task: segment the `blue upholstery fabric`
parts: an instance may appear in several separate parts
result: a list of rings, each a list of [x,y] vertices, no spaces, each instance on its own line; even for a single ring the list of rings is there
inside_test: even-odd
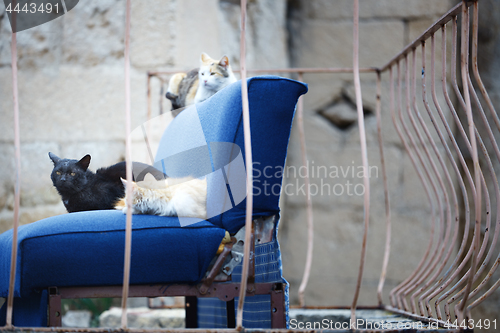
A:
[[[190,107],[180,113],[165,132],[160,143],[156,160],[157,165],[166,164],[172,167],[165,172],[170,176],[184,176],[186,172],[185,168],[175,167],[181,165],[194,165],[186,162],[197,160],[196,170],[190,170],[198,177],[208,173],[207,168],[210,163],[213,172],[208,179],[208,207],[219,207],[220,214],[210,217],[209,221],[233,233],[238,231],[244,224],[246,200],[234,200],[234,193],[245,192],[240,168],[232,168],[216,173],[232,160],[238,163],[236,156],[240,153],[244,162],[244,145],[241,94],[241,82],[236,82],[217,93],[208,100]],[[248,79],[248,83],[254,181],[254,216],[267,216],[279,212],[279,196],[282,178],[279,172],[283,170],[295,107],[298,97],[307,91],[307,85],[289,79],[273,76],[261,76]],[[228,181],[229,189],[219,183],[222,176]],[[231,209],[226,209],[229,200],[237,204]],[[186,154],[183,158],[179,153],[191,149],[193,154]],[[182,149],[171,147],[172,142],[178,142]],[[219,143],[231,143],[236,151]],[[171,164],[169,158],[179,162]],[[189,123],[195,124],[188,128]]]
[[[182,111],[165,131],[157,153],[155,166],[172,177],[190,175],[207,177],[208,186],[207,209],[210,213],[207,221],[184,218],[133,215],[131,284],[145,284],[179,282],[194,283],[202,278],[226,230],[233,233],[239,230],[245,223],[245,192],[244,148],[240,81],[219,92],[209,99]],[[47,300],[39,291],[50,286],[122,285],[123,277],[125,215],[118,211],[88,211],[52,217],[19,228],[15,296],[19,307],[14,310],[22,314],[23,318],[15,317],[17,326],[42,324],[47,308],[40,307],[39,312],[33,311],[33,305]],[[254,171],[254,216],[267,216],[279,213],[279,189],[282,179],[278,171],[284,167],[293,114],[298,97],[307,91],[307,86],[292,80],[276,77],[256,77],[248,80]],[[5,297],[8,292],[12,230],[0,235],[0,297]],[[278,261],[278,272],[271,280],[282,279],[279,248],[276,241],[272,254]],[[273,177],[266,177],[265,168],[271,168]],[[266,188],[275,190],[269,193]]]
[[[124,243],[125,215],[119,211],[92,211],[67,214],[52,217],[19,227],[18,234],[18,255],[16,276],[15,297],[28,299],[38,290],[52,286],[120,285],[123,281]],[[205,221],[194,223],[186,227],[181,227],[177,217],[163,217],[148,215],[134,215],[131,262],[131,284],[146,284],[180,282],[193,283],[201,280],[224,235],[225,231]],[[0,235],[0,296],[6,297],[8,293],[12,229]],[[32,325],[34,319],[26,315],[16,317],[15,325],[19,326]]]
[[[47,289],[42,291],[34,291],[28,296],[21,298],[14,298],[13,315],[12,313],[14,325],[19,326],[42,327],[47,326],[48,294]],[[4,326],[6,323],[6,318],[7,302],[5,302],[0,310],[0,326]]]

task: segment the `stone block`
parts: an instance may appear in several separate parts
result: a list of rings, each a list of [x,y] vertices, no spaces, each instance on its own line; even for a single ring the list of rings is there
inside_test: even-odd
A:
[[[134,66],[149,69],[156,66],[174,65],[176,44],[182,41],[176,40],[176,23],[175,19],[176,5],[174,1],[168,1],[154,0],[156,1],[140,2],[133,2],[131,10],[132,15],[131,22],[131,64]]]
[[[115,0],[91,0],[79,4],[69,12],[63,16],[64,23],[63,36],[63,57],[64,63],[75,64],[79,64],[87,66],[94,66],[100,64],[121,64],[123,58],[125,22],[125,3]]]
[[[342,97],[342,89],[344,85],[343,75],[335,74],[304,74],[304,80],[308,85],[309,89],[307,94],[303,96],[304,104],[304,113],[314,114],[324,109]]]
[[[352,33],[353,27],[352,22],[346,21],[331,22],[318,20],[304,20],[297,24],[293,32],[297,37],[293,40],[293,52],[294,66],[301,67],[352,67]],[[361,68],[366,67],[381,66],[399,52],[404,45],[404,24],[399,21],[368,21],[360,23],[359,59]]]
[[[14,152],[14,148],[12,144],[2,143],[0,146],[0,156],[3,156],[0,160],[0,210],[4,208],[12,199],[9,199],[10,196],[13,196],[14,190],[15,167]]]
[[[199,67],[200,58],[201,52],[206,52],[212,57],[218,59],[222,56],[220,33],[218,26],[215,22],[218,18],[218,1],[214,0],[204,1],[188,0],[175,3],[175,66],[178,68],[184,68],[189,69]]]
[[[27,207],[49,204],[56,204],[61,200],[59,195],[53,186],[50,176],[54,165],[48,156],[48,152],[52,151],[58,155],[58,146],[55,142],[41,143],[26,143],[21,145],[21,205]],[[13,179],[13,185],[15,180]]]
[[[255,69],[276,68],[284,68],[288,67],[288,58],[286,26],[286,1],[280,0],[276,1],[268,0],[258,0],[249,2],[247,12],[247,33],[246,38],[247,44],[247,68]],[[220,44],[223,53],[229,56],[234,65],[233,69],[238,69],[239,65],[240,52],[239,48],[240,40],[240,8],[239,3],[227,1],[219,1],[219,18]]]
[[[441,16],[447,12],[454,3],[451,1],[438,1],[426,0],[422,1],[402,0],[383,0],[381,1],[368,1],[360,3],[359,14],[361,18],[375,18],[379,19],[398,18],[408,18]],[[301,5],[307,8],[305,10],[309,17],[320,19],[352,19],[353,13],[353,5],[352,1],[346,0],[337,1],[319,0],[315,0],[311,1],[303,0]]]
[[[21,140],[25,142],[42,141],[52,141],[56,140],[63,143],[108,140],[124,140],[125,136],[124,93],[124,78],[123,67],[96,67],[84,68],[76,66],[61,66],[59,73],[52,75],[48,75],[40,71],[19,71],[20,124]],[[140,125],[146,118],[146,75],[141,72],[131,71],[131,89],[132,129]],[[0,99],[7,101],[0,106],[0,141],[13,141],[13,124],[12,105],[9,89],[2,90],[0,92]],[[2,80],[10,81],[10,71],[3,68],[0,72]]]
[[[343,148],[327,151],[317,147],[308,147],[310,189],[314,208],[327,209],[332,205],[350,205],[362,209],[364,192],[363,171],[360,148],[356,145],[348,145]],[[305,208],[306,189],[305,182],[306,168],[302,167],[300,151],[290,150],[287,162],[283,194],[286,198],[286,203],[295,206]],[[381,206],[377,209],[383,212],[384,201],[383,178],[378,147],[372,147],[368,152],[370,179],[370,186],[372,195],[372,204]],[[386,147],[384,154],[386,161],[386,169],[390,189],[397,189],[402,174],[403,162],[401,152],[398,148]]]
[[[90,327],[90,323],[92,315],[93,314],[89,311],[85,310],[71,310],[66,312],[66,313],[62,318],[62,327],[69,327],[86,328]]]
[[[344,205],[332,205],[331,209],[327,210],[316,208],[314,214],[314,258],[309,282],[306,292],[306,304],[311,305],[340,305],[345,306],[351,304],[357,278],[363,228],[363,210]],[[392,214],[392,249],[399,254],[390,257],[388,272],[391,279],[386,281],[384,292],[386,300],[389,291],[405,278],[416,265],[423,254],[428,240],[428,231],[417,211],[412,214]],[[306,214],[303,208],[289,207],[283,219],[280,232],[283,261],[284,277],[291,283],[291,304],[298,304],[297,291],[301,281],[304,267],[307,243]],[[360,305],[376,304],[376,293],[382,262],[385,240],[385,217],[374,213],[371,218],[368,240],[368,248],[363,279],[362,290],[359,301]]]
[[[5,6],[2,1],[0,4],[0,66],[10,66],[11,62],[11,50],[10,46],[11,38],[11,29],[9,21],[5,12]]]
[[[89,169],[95,172],[98,169],[102,167],[106,167],[125,160],[125,143],[122,141],[107,141],[101,142],[97,141],[91,142],[71,143],[61,147],[61,157],[75,159],[79,159],[87,154],[91,154],[91,161]]]
[[[127,310],[128,328],[185,328],[184,318],[185,320],[185,313],[184,309],[169,309],[153,310],[144,307],[140,308],[132,308]],[[99,327],[114,328],[121,327],[121,308],[112,307],[112,308],[102,313],[99,318]]]
[[[63,18],[58,18],[44,24],[22,31],[17,34],[18,67],[21,69],[41,67],[45,70],[50,70],[61,62],[63,34]],[[11,65],[11,50],[10,46],[11,40],[11,26],[6,12],[4,12],[5,7],[3,2],[0,6],[0,66]]]

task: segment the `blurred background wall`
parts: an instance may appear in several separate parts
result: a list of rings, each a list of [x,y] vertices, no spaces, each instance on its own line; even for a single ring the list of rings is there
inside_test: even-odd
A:
[[[37,27],[18,33],[19,90],[22,146],[21,223],[29,223],[50,216],[66,212],[50,180],[52,164],[47,155],[50,151],[62,157],[78,159],[87,154],[92,155],[91,170],[124,160],[124,2],[119,0],[83,0],[63,17]],[[310,175],[317,191],[313,196],[315,230],[314,261],[306,297],[307,305],[351,305],[359,263],[363,226],[363,197],[354,192],[354,186],[363,182],[356,172],[361,163],[352,74],[307,74],[303,77],[311,89],[305,97],[305,129],[311,170],[334,167],[345,172],[338,177]],[[150,0],[132,2],[131,71],[133,128],[146,121],[146,72],[153,70],[188,69],[197,67],[200,53],[205,52],[217,59],[227,54],[234,69],[239,69],[239,0]],[[248,18],[248,68],[325,67],[352,67],[352,0],[250,0]],[[387,100],[388,88],[384,86],[382,112],[390,188],[393,199],[393,246],[384,298],[386,304],[388,290],[400,283],[421,259],[428,240],[429,209],[421,187],[391,123]],[[361,0],[360,15],[360,67],[382,66],[457,2],[452,0]],[[359,305],[377,304],[376,289],[380,273],[385,239],[385,220],[382,181],[376,137],[375,104],[375,75],[361,74],[370,165],[374,167],[371,181],[372,191],[371,222],[366,266]],[[13,216],[14,153],[10,51],[10,28],[4,5],[0,4],[0,232],[11,228]],[[291,302],[298,304],[297,290],[301,280],[306,254],[306,223],[305,198],[300,175],[289,172],[284,182],[291,185],[283,198],[280,233],[283,256],[284,275],[291,284]],[[500,99],[500,50],[499,3],[494,0],[482,0],[481,5],[482,14],[480,68],[498,109]],[[293,128],[286,170],[297,169],[301,166],[297,128]],[[490,305],[477,311],[498,316],[498,291]],[[153,86],[153,116],[158,115],[159,85]],[[171,105],[163,98],[164,107],[167,111]],[[331,188],[340,183],[334,194]]]

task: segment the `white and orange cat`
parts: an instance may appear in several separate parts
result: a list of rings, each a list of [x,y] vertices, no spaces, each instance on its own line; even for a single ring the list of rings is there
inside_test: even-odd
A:
[[[230,65],[228,57],[224,56],[219,60],[212,59],[208,54],[202,53],[200,59],[200,68],[192,70],[187,73],[177,73],[170,79],[167,91],[166,96],[172,103],[173,110],[204,101],[228,85],[237,81]]]
[[[133,193],[132,204],[132,214],[145,214],[165,216],[195,217],[205,219],[207,216],[206,206],[207,190],[207,183],[206,179],[190,178],[170,178],[158,181],[148,173],[142,182],[132,182]],[[126,214],[126,197],[119,200],[115,205],[115,209],[121,210]],[[127,181],[122,179],[123,184],[126,188]]]

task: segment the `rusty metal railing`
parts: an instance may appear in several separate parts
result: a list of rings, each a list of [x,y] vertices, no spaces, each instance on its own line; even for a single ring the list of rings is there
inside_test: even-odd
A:
[[[500,120],[479,74],[477,61],[478,49],[478,1],[465,0],[455,6],[381,68],[358,68],[358,0],[354,1],[353,68],[295,68],[247,70],[245,58],[245,38],[246,0],[241,0],[241,31],[240,72],[243,80],[250,73],[296,73],[301,82],[305,73],[353,73],[365,178],[364,219],[365,225],[360,266],[354,299],[351,307],[353,320],[362,279],[369,218],[369,195],[368,162],[359,73],[376,74],[377,89],[376,108],[378,139],[383,179],[386,222],[386,240],[377,294],[379,307],[424,321],[435,320],[445,326],[457,316],[458,321],[448,326],[456,328],[464,320],[471,318],[471,310],[478,306],[500,286],[500,280],[490,281],[500,262],[500,254],[495,253],[500,233],[500,188],[493,163],[500,163],[500,151],[495,136],[500,130]],[[382,109],[389,110],[394,127],[422,185],[428,204],[429,216],[421,218],[429,221],[428,234],[429,242],[424,249],[422,257],[408,277],[389,292],[389,305],[384,305],[383,292],[391,246],[391,203],[385,167],[382,132]],[[7,325],[0,330],[12,329],[13,291],[17,250],[17,230],[19,218],[20,167],[19,111],[17,91],[17,63],[16,34],[13,32],[11,42],[14,101],[14,128],[16,160],[16,177],[14,215],[14,229],[9,294],[7,302]],[[307,185],[306,199],[308,234],[307,260],[299,292],[300,305],[305,306],[305,291],[310,273],[313,251],[313,220],[312,199]],[[127,152],[127,161],[130,161],[130,80],[129,76],[130,0],[126,4],[125,68]],[[127,217],[122,312],[122,330],[127,328],[126,310],[130,265],[131,233],[129,208]],[[147,87],[148,101],[147,112],[149,120],[152,113],[152,99],[151,78],[160,79],[160,113],[163,109],[163,93],[168,77],[180,70],[148,72]],[[237,327],[241,330],[250,239],[245,240],[245,255],[237,317]],[[303,96],[297,106],[297,119],[301,145],[302,165],[308,165],[303,122]],[[246,153],[251,154],[248,106],[246,85],[242,84]],[[251,230],[252,197],[250,192],[247,201],[246,230]],[[382,106],[383,81],[389,86],[389,106]],[[457,59],[459,17],[461,21],[460,63]],[[251,189],[252,173],[247,171],[247,189]],[[437,38],[441,41],[439,60],[436,50]],[[471,35],[469,29],[471,6],[473,10]],[[247,170],[251,169],[251,155],[247,155]],[[77,332],[78,329],[64,328],[56,331]],[[451,38],[451,55],[446,49]],[[469,155],[472,159],[472,167],[466,162]],[[456,69],[460,65],[460,82]],[[492,207],[496,207],[495,218],[492,213]],[[441,88],[436,84],[436,80],[441,80]],[[491,157],[486,147],[494,152]],[[132,171],[127,168],[127,179]],[[471,66],[474,79],[469,75]],[[489,119],[496,125],[491,128]],[[430,80],[430,91],[426,88]]]
[[[497,288],[499,283],[495,283],[485,292],[480,292],[487,284],[499,264],[493,256],[497,242],[500,223],[500,191],[493,163],[485,146],[490,145],[496,158],[500,161],[500,154],[494,134],[471,79],[469,68],[471,63],[477,86],[498,129],[498,117],[479,75],[477,60],[478,1],[463,1],[452,9],[380,70],[389,72],[390,108],[395,127],[427,194],[431,216],[429,235],[430,242],[420,262],[407,279],[390,292],[391,305],[385,308],[408,314],[448,321],[458,318],[456,324],[469,323],[470,311],[479,304]],[[461,37],[460,60],[461,88],[457,79],[457,21],[461,17]],[[449,92],[450,84],[453,89],[459,107],[466,116],[465,125],[459,116]],[[473,5],[472,30],[472,58],[469,54],[469,10]],[[465,146],[461,148],[448,122],[451,117]],[[492,229],[492,200],[496,200],[496,214],[495,233]],[[436,41],[440,32],[441,42],[441,60],[436,55]],[[451,24],[451,57],[447,53],[447,38]],[[431,41],[430,72],[426,66],[426,60],[429,56],[426,45]],[[474,221],[472,241],[468,242],[471,217]],[[483,130],[479,131],[475,122],[475,117],[481,120]],[[426,87],[430,76],[432,103]],[[451,84],[447,82],[448,62],[451,69]],[[468,165],[464,156],[472,157],[472,168]],[[436,79],[441,81],[441,91],[437,92]],[[422,114],[427,114],[432,126],[424,120]],[[441,73],[436,73],[436,65],[440,61]],[[423,94],[417,104],[417,89]],[[395,67],[397,72],[397,79],[392,75]],[[406,107],[402,107],[403,99],[407,100]],[[464,237],[459,238],[460,226]],[[394,85],[398,85],[396,97]],[[462,215],[459,208],[461,203],[463,208]],[[459,202],[459,193],[464,201]],[[480,162],[480,152],[484,162]],[[401,69],[404,65],[405,73]],[[408,126],[408,119],[412,126]]]

